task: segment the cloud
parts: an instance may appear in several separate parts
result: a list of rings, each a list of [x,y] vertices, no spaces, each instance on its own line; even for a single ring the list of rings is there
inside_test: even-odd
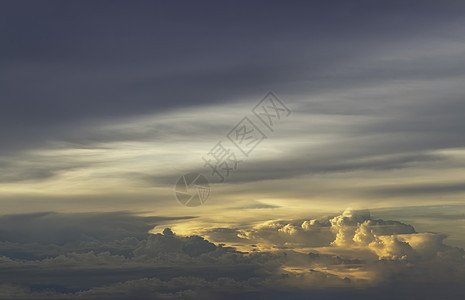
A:
[[[442,176],[463,167],[463,158],[443,151],[463,148],[463,62],[462,18],[457,13],[463,5],[456,2],[438,5],[422,1],[422,11],[388,4],[375,7],[369,5],[340,3],[337,11],[323,3],[300,4],[294,7],[266,4],[269,15],[263,16],[261,5],[250,5],[244,10],[235,5],[226,9],[211,3],[214,14],[192,6],[180,24],[173,25],[167,14],[180,12],[176,5],[160,6],[144,3],[137,9],[118,2],[109,12],[100,4],[89,10],[86,4],[75,4],[72,8],[58,4],[35,5],[25,16],[21,5],[9,3],[2,12],[8,40],[15,41],[2,48],[1,70],[6,84],[0,91],[3,102],[0,119],[2,145],[0,152],[2,198],[38,199],[37,189],[44,191],[45,197],[58,194],[71,199],[69,191],[90,196],[117,185],[118,192],[133,189],[136,198],[143,198],[142,189],[166,188],[184,173],[203,170],[201,156],[209,150],[270,88],[276,91],[293,110],[292,119],[262,144],[253,156],[227,182],[242,185],[240,191],[252,189],[246,184],[264,181],[275,187],[274,180],[297,180],[302,177],[325,178],[328,185],[344,188],[347,198],[361,198],[368,202],[373,196],[387,198],[425,196],[424,190],[453,197],[464,194],[459,179]],[[363,182],[366,177],[380,179],[354,190],[340,186],[357,177]],[[395,172],[411,175],[402,185],[384,187],[387,178],[399,178]],[[224,31],[221,35],[215,34],[202,20],[214,19]],[[300,197],[309,193],[308,185],[302,184],[291,191]],[[241,13],[244,23],[228,26],[235,21],[230,12]],[[329,189],[318,184],[313,188],[320,196]],[[130,25],[124,27],[113,20],[130,19]],[[99,198],[102,206],[111,202],[113,196]],[[25,28],[33,28],[41,34],[32,34]],[[216,19],[219,11],[229,17]],[[164,192],[158,199],[166,199]],[[266,189],[253,192],[266,193]]]
[[[241,244],[248,247],[248,251],[240,251],[222,244],[214,243],[201,236],[180,236],[168,228],[158,234],[148,234],[148,230],[153,224],[169,220],[159,217],[139,217],[122,213],[96,214],[45,214],[6,216],[1,217],[2,228],[10,228],[0,232],[0,250],[3,255],[0,260],[2,266],[0,296],[6,298],[12,295],[21,295],[22,299],[69,299],[81,298],[92,299],[123,299],[129,297],[144,299],[152,297],[172,299],[205,297],[209,299],[222,295],[226,297],[267,295],[270,290],[275,290],[277,295],[285,291],[302,297],[337,290],[342,294],[357,295],[361,289],[366,296],[380,293],[388,286],[402,285],[406,291],[412,291],[404,283],[410,283],[414,286],[427,283],[451,286],[454,293],[460,290],[461,283],[465,278],[465,250],[444,244],[445,235],[433,233],[417,233],[412,226],[396,221],[373,219],[368,211],[347,210],[341,214],[318,219],[286,221],[269,221],[248,229],[215,229],[205,233],[217,241],[221,240],[227,244]],[[34,245],[25,234],[25,227],[36,238]],[[16,255],[10,250],[14,248],[30,255]],[[54,232],[49,224],[57,228]]]
[[[464,117],[464,4],[459,1],[391,1],[377,4],[372,1],[306,2],[284,5],[277,2],[229,3],[187,3],[142,1],[134,5],[124,1],[72,2],[53,1],[3,1],[0,5],[0,36],[5,42],[0,49],[0,195],[3,211],[16,214],[0,216],[0,298],[64,299],[231,298],[317,298],[372,299],[413,298],[454,299],[463,296],[464,250],[446,245],[452,240],[440,232],[455,232],[455,239],[463,241],[461,214],[450,207],[447,215],[418,211],[414,225],[404,207],[387,217],[376,218],[367,211],[350,210],[320,218],[307,217],[310,210],[339,207],[386,207],[398,200],[399,206],[436,204],[457,203],[463,199]],[[195,235],[174,233],[148,234],[154,224],[163,227],[185,221],[184,212],[173,199],[173,184],[183,173],[204,170],[201,158],[270,89],[277,92],[293,112],[290,121],[282,124],[223,185],[212,184],[212,196],[204,210],[195,212],[213,222],[198,222]],[[128,213],[64,213],[69,211],[116,210],[145,211],[154,208],[162,217],[143,217]],[[16,212],[63,211],[17,215]]]
[[[0,216],[0,246],[2,254],[13,258],[26,259],[44,258],[73,251],[109,251],[116,254],[123,254],[133,250],[141,240],[147,239],[147,232],[157,224],[169,221],[182,219],[184,218],[155,217],[141,217],[125,212],[103,213],[72,213],[64,214],[48,212],[29,214],[7,215]]]

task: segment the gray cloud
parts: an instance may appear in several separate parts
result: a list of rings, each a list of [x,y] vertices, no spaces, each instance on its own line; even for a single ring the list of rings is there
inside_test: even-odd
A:
[[[422,41],[433,36],[440,38],[447,32],[450,37],[459,37],[458,32],[448,29],[460,27],[462,3],[451,1],[437,5],[433,2],[413,1],[409,4],[371,4],[364,1],[350,3],[340,2],[336,7],[323,2],[302,3],[284,7],[278,3],[248,3],[246,10],[242,4],[221,5],[211,1],[204,1],[203,5],[183,4],[160,4],[142,1],[135,6],[122,2],[102,2],[97,4],[86,2],[67,4],[48,0],[39,4],[29,1],[18,3],[7,1],[2,4],[3,37],[9,41],[2,49],[2,98],[4,102],[0,117],[1,126],[9,129],[1,132],[2,152],[40,144],[47,139],[68,139],[67,131],[89,120],[159,112],[175,108],[231,101],[266,91],[271,88],[286,93],[319,92],[349,85],[370,85],[376,81],[402,77],[413,79],[419,76],[461,75],[457,60],[435,57],[426,66],[421,58],[408,59],[408,65],[394,56],[395,66],[388,58],[381,62],[375,55],[382,49],[395,49],[415,39]],[[172,15],[180,16],[174,23]]]
[[[4,215],[0,217],[0,242],[3,254],[13,258],[25,259],[40,258],[61,254],[71,251],[108,251],[118,254],[125,254],[147,236],[147,232],[156,225],[172,220],[183,219],[174,217],[138,217],[126,212],[102,213],[75,213],[63,214],[47,212],[17,215]]]
[[[384,187],[376,188],[372,188],[371,195],[397,196],[404,195],[402,196],[415,195],[444,195],[465,192],[465,184],[461,183],[431,184],[411,184],[400,186],[388,188]]]

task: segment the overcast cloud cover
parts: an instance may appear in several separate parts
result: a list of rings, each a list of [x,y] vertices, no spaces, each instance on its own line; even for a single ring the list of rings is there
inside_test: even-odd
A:
[[[4,0],[0,2],[0,287],[0,299],[131,299],[304,298],[379,298],[458,299],[464,291],[460,284],[464,281],[465,177],[464,102],[465,62],[465,2],[457,0],[353,1],[114,1]],[[179,176],[191,172],[207,172],[202,159],[246,115],[253,120],[252,108],[271,90],[292,110],[290,116],[280,121],[273,132],[257,123],[267,136],[223,184],[211,182],[211,194],[205,205],[195,208],[182,207],[174,198],[174,185]]]

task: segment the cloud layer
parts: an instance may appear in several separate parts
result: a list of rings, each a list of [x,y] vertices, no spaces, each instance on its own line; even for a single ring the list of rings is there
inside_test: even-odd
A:
[[[0,217],[2,228],[9,228],[0,232],[1,269],[0,276],[2,283],[0,298],[37,299],[43,298],[54,299],[150,299],[154,298],[189,299],[224,297],[269,297],[278,299],[285,292],[301,297],[317,295],[324,291],[352,296],[374,295],[374,287],[379,294],[388,286],[400,288],[389,295],[424,294],[416,289],[420,285],[430,284],[448,288],[449,295],[458,296],[465,278],[465,253],[463,249],[452,247],[443,243],[444,235],[433,233],[417,233],[412,226],[396,221],[372,219],[368,211],[347,210],[342,214],[317,220],[272,221],[247,229],[214,229],[204,234],[224,243],[215,244],[200,236],[178,236],[169,228],[158,234],[148,234],[147,230],[156,223],[160,226],[168,220],[164,218],[139,217],[126,214],[89,214],[67,215],[59,214],[13,215]],[[237,244],[243,251],[226,246]]]

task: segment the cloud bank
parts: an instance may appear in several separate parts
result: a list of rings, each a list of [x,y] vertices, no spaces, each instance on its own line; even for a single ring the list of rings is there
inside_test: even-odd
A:
[[[0,254],[1,299],[193,299],[222,297],[226,299],[266,297],[277,300],[286,294],[302,297],[329,295],[345,295],[349,297],[390,296],[414,295],[424,299],[445,295],[451,299],[458,298],[463,289],[462,283],[465,278],[465,253],[463,249],[449,246],[443,243],[445,236],[437,233],[417,233],[412,226],[396,221],[373,219],[368,211],[347,210],[341,214],[320,219],[285,221],[269,221],[250,228],[218,228],[206,231],[204,236],[180,236],[167,227],[159,234],[149,234],[148,230],[155,225],[159,226],[171,219],[158,217],[140,217],[124,213],[74,214],[47,213],[31,215],[7,215],[0,217]],[[212,243],[206,237],[222,242]],[[427,286],[425,290],[418,290],[418,286]],[[235,244],[238,248],[228,246]]]

